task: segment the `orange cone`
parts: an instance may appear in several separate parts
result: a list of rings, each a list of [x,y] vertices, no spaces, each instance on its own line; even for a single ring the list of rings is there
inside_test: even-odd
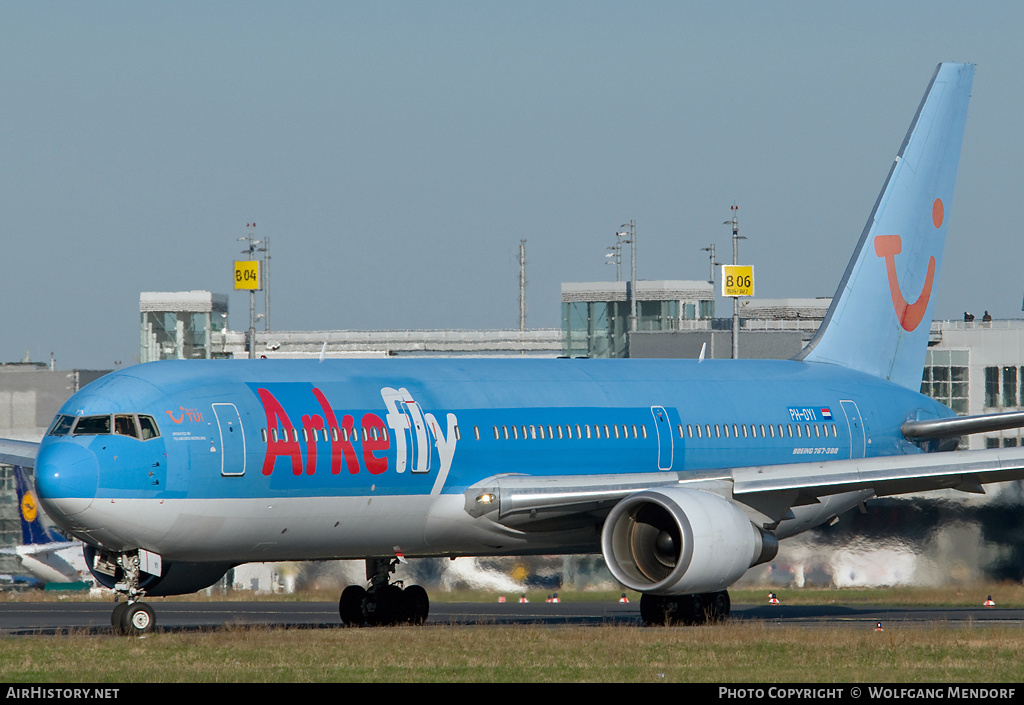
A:
[[[499,596],[498,601],[500,603],[505,603],[506,599],[505,596],[501,595],[503,596]]]
[[[769,604],[780,604],[780,603],[775,593],[769,593]]]
[[[985,602],[983,604],[987,607],[994,607],[995,605],[991,595],[989,595]]]
[[[529,602],[525,594],[522,594],[519,600],[519,603],[527,603]]]
[[[625,593],[622,593],[618,601],[618,603],[626,604],[630,603]]]

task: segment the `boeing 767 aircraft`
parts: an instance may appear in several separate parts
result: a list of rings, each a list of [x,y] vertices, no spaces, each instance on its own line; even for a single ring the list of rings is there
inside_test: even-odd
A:
[[[156,616],[143,597],[182,594],[209,587],[233,565],[253,562],[365,558],[368,585],[348,587],[340,597],[340,617],[346,625],[421,623],[429,611],[424,589],[391,582],[396,562],[407,557],[601,553],[617,581],[642,593],[641,614],[646,623],[697,623],[729,614],[728,587],[750,567],[773,559],[780,540],[821,524],[871,497],[941,488],[980,492],[983,484],[1024,478],[1024,448],[950,453],[962,434],[1024,425],[1024,414],[957,418],[950,409],[918,393],[973,76],[973,65],[946,63],[938,67],[893,163],[820,330],[795,360],[503,360],[457,359],[165,361],[135,366],[105,376],[70,397],[39,446],[3,444],[0,460],[34,465],[39,501],[56,524],[86,544],[86,559],[97,580],[127,597],[112,613],[114,629],[130,635],[152,629]]]

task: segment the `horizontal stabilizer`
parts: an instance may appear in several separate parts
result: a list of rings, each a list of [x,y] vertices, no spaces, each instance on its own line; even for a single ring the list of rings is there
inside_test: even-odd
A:
[[[24,441],[5,439],[0,439],[0,463],[22,466],[23,467],[34,467],[35,461],[39,446],[39,442]]]
[[[907,421],[901,427],[902,434],[910,441],[927,441],[978,433],[991,432],[1024,427],[1024,412],[1010,412],[964,417]]]

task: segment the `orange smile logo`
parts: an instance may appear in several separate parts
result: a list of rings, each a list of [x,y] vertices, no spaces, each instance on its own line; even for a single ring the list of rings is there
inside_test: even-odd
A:
[[[936,263],[933,255],[929,259],[924,286],[919,297],[912,303],[908,303],[901,292],[896,272],[895,257],[902,249],[902,242],[899,235],[875,236],[874,247],[876,255],[885,259],[890,293],[896,315],[902,327],[909,332],[915,330],[923,319],[929,302],[933,284]],[[942,225],[944,213],[943,205],[941,199],[935,199],[932,210],[933,225],[938,228]]]

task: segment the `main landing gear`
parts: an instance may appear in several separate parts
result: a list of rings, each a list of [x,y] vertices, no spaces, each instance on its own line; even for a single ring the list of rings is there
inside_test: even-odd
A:
[[[141,600],[145,593],[139,587],[139,570],[140,560],[137,552],[118,555],[116,561],[121,570],[124,578],[113,587],[115,591],[126,596],[127,600],[117,604],[111,615],[111,624],[116,634],[128,636],[140,636],[153,630],[156,623],[155,613],[151,606]]]
[[[697,625],[724,620],[730,612],[731,603],[727,590],[717,592],[674,596],[661,596],[649,594],[642,595],[640,605],[641,618],[646,626]]]
[[[426,591],[421,586],[413,585],[403,588],[401,580],[391,584],[389,576],[402,559],[397,558],[366,558],[366,576],[370,584],[369,588],[351,584],[343,592],[339,601],[339,611],[341,619],[346,626],[355,627],[366,625],[373,626],[391,626],[401,624],[419,625],[425,623],[429,610],[429,601]]]

